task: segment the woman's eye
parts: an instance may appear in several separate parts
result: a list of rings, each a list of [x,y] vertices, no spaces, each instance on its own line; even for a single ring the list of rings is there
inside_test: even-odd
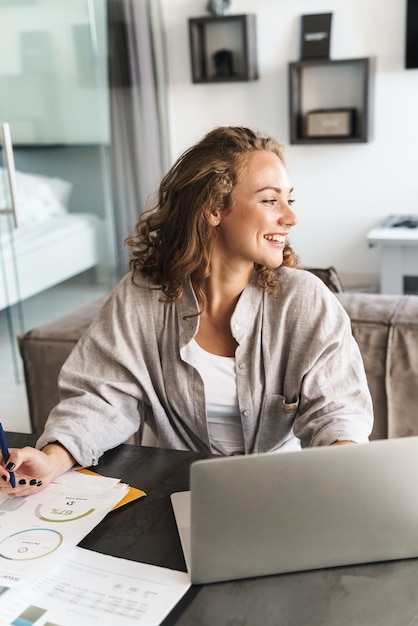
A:
[[[280,206],[280,200],[276,198],[267,198],[262,200],[262,203],[269,206],[274,207]],[[296,200],[291,198],[287,201],[289,206],[292,206]]]

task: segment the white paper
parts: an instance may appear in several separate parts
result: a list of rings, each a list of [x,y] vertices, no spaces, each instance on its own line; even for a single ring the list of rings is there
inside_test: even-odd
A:
[[[32,586],[23,590],[11,589],[0,595],[0,626],[36,623],[36,626],[91,626],[95,624],[102,626],[131,626],[139,624],[143,626],[158,626],[189,588],[191,584],[189,575],[185,573],[117,558],[76,547],[57,565]]]
[[[94,477],[70,471],[38,493],[27,497],[16,497],[0,496],[0,586],[12,588],[26,586],[32,583],[58,562],[87,535],[126,494],[130,487],[116,480],[98,476]]]

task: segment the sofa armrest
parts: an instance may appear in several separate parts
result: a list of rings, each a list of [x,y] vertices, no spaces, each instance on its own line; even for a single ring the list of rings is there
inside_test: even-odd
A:
[[[79,308],[75,311],[52,322],[18,336],[18,344],[23,363],[25,381],[31,427],[34,433],[41,433],[49,413],[59,400],[57,381],[62,365],[81,336],[87,328],[106,298],[102,298],[94,302]]]

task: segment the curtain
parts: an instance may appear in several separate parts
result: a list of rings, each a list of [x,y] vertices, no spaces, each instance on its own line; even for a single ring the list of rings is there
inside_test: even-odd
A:
[[[125,274],[128,268],[129,251],[124,247],[124,242],[157,186],[168,165],[167,125],[163,36],[158,0],[108,0],[108,46],[111,140],[110,153],[112,188],[114,205],[119,277]]]

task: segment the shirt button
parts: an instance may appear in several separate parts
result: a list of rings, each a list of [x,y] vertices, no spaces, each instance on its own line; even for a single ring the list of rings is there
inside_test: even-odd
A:
[[[243,416],[248,417],[249,413],[249,412],[248,410],[244,410],[243,412]]]
[[[240,327],[239,324],[234,324],[234,330],[237,330],[238,331]]]
[[[239,364],[239,369],[246,369],[247,365],[245,362]]]

